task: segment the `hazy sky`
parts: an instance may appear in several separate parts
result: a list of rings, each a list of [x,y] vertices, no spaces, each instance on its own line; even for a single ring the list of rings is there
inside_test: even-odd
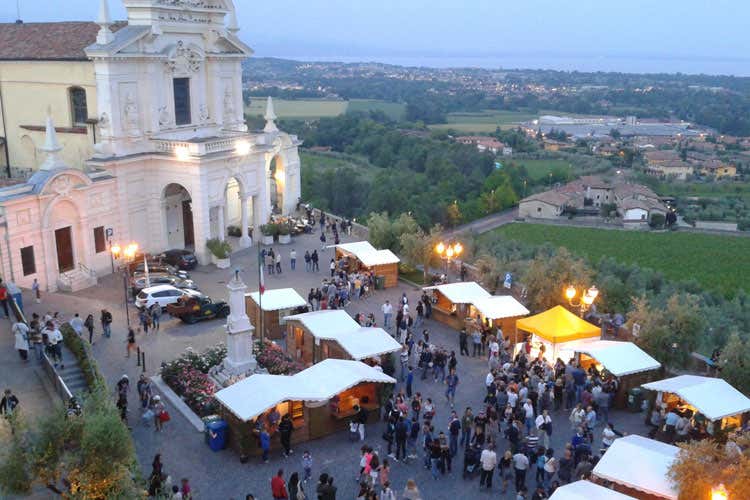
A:
[[[330,59],[374,59],[442,65],[452,61],[490,65],[495,61],[507,67],[557,66],[566,69],[621,69],[625,71],[672,71],[750,74],[750,35],[748,28],[750,1],[744,0],[349,0],[235,0],[243,39],[261,56],[279,56]],[[27,21],[78,20],[95,19],[99,0],[20,0],[22,18]],[[15,0],[0,0],[0,21],[7,22],[16,19]],[[109,0],[113,18],[122,19],[126,16],[121,0]]]

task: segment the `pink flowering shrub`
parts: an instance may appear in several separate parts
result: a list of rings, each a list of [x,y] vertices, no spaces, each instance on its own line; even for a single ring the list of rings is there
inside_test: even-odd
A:
[[[270,374],[283,375],[291,375],[300,371],[305,367],[299,362],[294,360],[283,352],[282,349],[268,340],[264,340],[264,343],[258,342],[255,343],[255,352],[256,358],[260,366],[264,367]]]
[[[190,350],[175,360],[162,364],[161,375],[163,380],[177,395],[181,397],[192,410],[201,417],[215,413],[217,409],[217,404],[214,398],[217,388],[208,375],[210,368],[222,362],[226,355],[226,346],[218,345],[198,354]]]

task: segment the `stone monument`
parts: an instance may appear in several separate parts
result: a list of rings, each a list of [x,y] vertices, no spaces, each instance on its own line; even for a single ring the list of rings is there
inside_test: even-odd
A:
[[[230,312],[225,326],[226,332],[227,355],[222,364],[216,367],[212,374],[216,380],[223,386],[229,385],[255,372],[257,368],[257,362],[253,354],[253,335],[254,329],[246,313],[245,292],[247,287],[239,276],[239,270],[235,270],[234,278],[228,283]]]

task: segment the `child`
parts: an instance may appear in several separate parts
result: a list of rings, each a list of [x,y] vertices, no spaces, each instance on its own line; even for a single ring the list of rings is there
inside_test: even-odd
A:
[[[307,450],[305,450],[302,457],[302,463],[304,474],[303,482],[307,482],[311,477],[311,470],[313,461],[310,452]]]
[[[259,439],[262,450],[262,457],[263,463],[269,463],[270,439],[270,435],[266,429],[262,428],[260,431]]]

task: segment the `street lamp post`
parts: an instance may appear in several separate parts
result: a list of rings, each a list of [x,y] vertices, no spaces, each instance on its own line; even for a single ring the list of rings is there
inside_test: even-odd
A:
[[[576,301],[575,299],[578,294],[577,290],[573,285],[569,285],[565,290],[565,295],[570,306],[574,308],[578,308],[580,317],[583,317],[587,310],[589,310],[598,296],[599,292],[595,286],[592,286],[588,289],[582,292],[580,298]]]
[[[449,264],[451,259],[459,257],[463,250],[463,248],[460,242],[450,243],[445,243],[441,241],[435,247],[435,251],[441,258],[445,260],[445,271],[446,281],[448,281],[449,271]]]
[[[130,328],[130,321],[128,303],[128,284],[130,276],[129,264],[134,257],[138,249],[138,245],[135,243],[130,243],[124,247],[124,248],[117,244],[112,245],[110,248],[113,259],[116,260],[122,257],[125,263],[123,273],[124,306],[126,318],[127,327]]]

